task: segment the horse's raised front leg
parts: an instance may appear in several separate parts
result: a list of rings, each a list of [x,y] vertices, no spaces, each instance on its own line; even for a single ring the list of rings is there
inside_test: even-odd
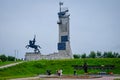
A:
[[[38,46],[40,49],[42,48],[38,45]]]
[[[29,45],[24,46],[28,49],[29,47]]]

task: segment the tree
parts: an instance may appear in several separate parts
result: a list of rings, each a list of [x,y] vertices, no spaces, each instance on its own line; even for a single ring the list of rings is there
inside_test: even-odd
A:
[[[7,61],[7,57],[3,54],[4,55],[0,55],[0,60],[4,62],[5,61]]]
[[[107,58],[114,58],[114,57],[111,51],[107,53]]]
[[[80,55],[79,54],[75,54],[72,56],[76,59],[80,58]]]
[[[85,53],[81,55],[81,58],[86,58],[86,53]]]
[[[120,58],[120,54],[119,53],[118,58]]]
[[[114,52],[113,54],[114,58],[118,58],[119,57],[119,53]]]
[[[89,58],[96,58],[96,53],[93,51],[91,51],[89,55]]]
[[[97,58],[101,58],[102,55],[100,51],[96,51],[98,52],[95,54],[97,54]]]
[[[107,52],[104,52],[103,57],[103,58],[107,58]]]
[[[114,58],[114,56],[112,52],[110,51],[108,52],[104,52],[103,57],[104,58]]]
[[[8,61],[14,61],[15,59],[16,58],[12,56],[8,56]]]

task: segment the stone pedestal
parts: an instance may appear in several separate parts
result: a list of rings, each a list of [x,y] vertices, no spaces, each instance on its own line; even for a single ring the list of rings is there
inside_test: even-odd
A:
[[[25,56],[25,60],[39,60],[39,58],[41,54],[40,53],[30,52],[26,52]]]
[[[67,54],[63,52],[61,53],[53,53],[46,55],[44,55],[32,52],[26,52],[25,56],[25,60],[29,61],[34,60],[48,59],[48,60],[61,59],[70,59],[71,57]]]

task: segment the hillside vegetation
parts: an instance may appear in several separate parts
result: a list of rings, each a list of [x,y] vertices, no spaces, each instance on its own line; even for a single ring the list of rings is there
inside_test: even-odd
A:
[[[93,59],[89,58],[87,59],[74,59],[58,60],[47,60],[31,61],[25,62],[15,66],[4,69],[0,69],[0,78],[5,78],[3,79],[8,78],[20,77],[35,76],[41,74],[46,74],[46,70],[51,70],[52,74],[55,74],[56,72],[56,70],[61,69],[63,70],[63,74],[73,74],[74,68],[73,69],[72,65],[83,65],[84,61],[84,60],[86,61],[88,65],[115,65],[115,68],[112,70],[106,70],[106,72],[113,72],[115,74],[120,74],[120,58],[97,58]],[[90,73],[96,73],[102,71],[100,70],[91,69],[87,71]],[[77,74],[82,74],[85,72],[82,70],[77,70]]]

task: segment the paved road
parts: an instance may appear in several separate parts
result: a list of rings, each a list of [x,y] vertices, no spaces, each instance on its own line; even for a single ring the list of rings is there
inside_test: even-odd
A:
[[[63,79],[59,78],[41,78],[38,76],[39,77],[34,77],[24,78],[12,79],[10,80],[113,80],[117,78],[119,78],[120,80],[120,76],[104,76],[100,78],[88,79],[65,79],[61,78]]]
[[[18,64],[23,63],[23,60],[22,62],[12,63],[7,65],[1,66],[0,65],[0,69],[5,68],[6,68],[17,65]]]
[[[47,79],[42,79],[45,80],[113,80],[117,78],[119,78],[120,80],[120,77],[101,77],[103,78],[99,78],[89,79],[63,79],[53,78],[55,79],[51,78]]]

